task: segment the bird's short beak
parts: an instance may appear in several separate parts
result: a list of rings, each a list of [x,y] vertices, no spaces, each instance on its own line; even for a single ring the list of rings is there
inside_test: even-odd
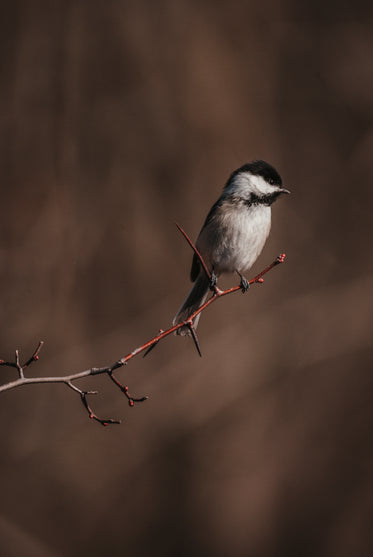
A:
[[[292,193],[288,190],[284,188],[281,188],[278,190],[280,194],[289,194]]]

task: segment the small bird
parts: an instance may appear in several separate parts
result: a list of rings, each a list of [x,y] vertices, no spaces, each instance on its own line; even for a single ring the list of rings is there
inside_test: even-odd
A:
[[[195,245],[211,274],[211,281],[206,275],[195,253],[193,257],[190,277],[194,285],[173,320],[173,325],[186,321],[205,301],[209,292],[214,286],[220,274],[236,272],[240,278],[240,285],[243,291],[248,290],[249,284],[242,273],[250,269],[260,254],[270,231],[271,223],[271,204],[282,194],[291,193],[282,187],[282,180],[275,168],[263,160],[255,160],[240,167],[231,174],[220,196],[208,214]],[[184,326],[175,331],[180,335],[190,335],[190,327]],[[199,320],[200,314],[193,320],[193,327],[196,328]]]

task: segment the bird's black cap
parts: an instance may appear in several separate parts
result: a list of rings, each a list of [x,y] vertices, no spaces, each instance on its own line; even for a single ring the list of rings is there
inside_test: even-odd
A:
[[[249,172],[254,175],[258,175],[262,177],[267,182],[271,184],[276,185],[280,187],[282,186],[282,180],[280,176],[274,167],[268,163],[262,160],[255,160],[242,166],[233,172],[229,178],[228,184],[239,174],[243,172]]]

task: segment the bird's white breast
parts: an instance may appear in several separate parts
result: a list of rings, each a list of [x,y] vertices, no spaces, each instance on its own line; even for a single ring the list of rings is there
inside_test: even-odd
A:
[[[250,207],[244,204],[225,203],[222,207],[218,208],[213,218],[201,232],[196,245],[209,266],[214,268],[215,274],[238,271],[243,272],[251,267],[261,252],[270,231],[271,223],[271,208],[266,205],[254,205]]]

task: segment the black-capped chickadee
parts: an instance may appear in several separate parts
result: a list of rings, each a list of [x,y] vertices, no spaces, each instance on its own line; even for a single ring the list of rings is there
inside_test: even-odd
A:
[[[229,178],[220,197],[210,210],[196,242],[196,246],[214,279],[223,273],[231,273],[235,272],[241,277],[241,286],[245,291],[248,287],[248,282],[241,274],[251,268],[261,252],[270,231],[271,223],[271,205],[280,195],[291,193],[286,189],[282,188],[282,180],[277,171],[269,164],[262,160],[258,160],[246,164],[234,171]],[[194,253],[191,271],[191,280],[195,283],[173,320],[173,325],[186,321],[205,301],[212,285],[201,266],[198,258]],[[177,334],[185,335],[190,333],[190,329],[186,326],[177,330]],[[196,329],[199,320],[200,314],[194,319],[193,325]]]

